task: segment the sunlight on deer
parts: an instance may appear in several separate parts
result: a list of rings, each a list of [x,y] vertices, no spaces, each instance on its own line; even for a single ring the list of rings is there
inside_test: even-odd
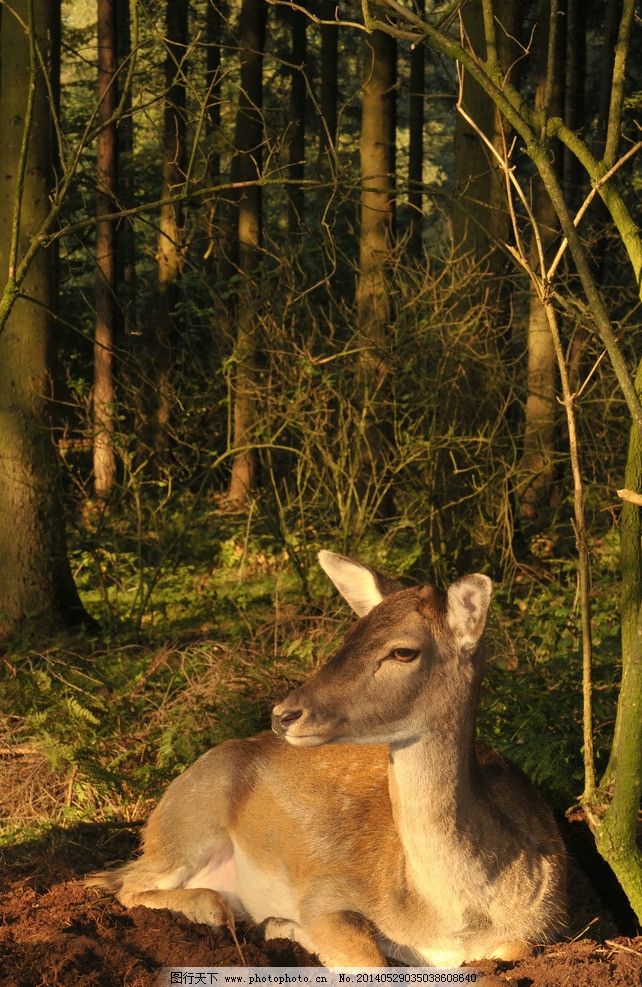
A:
[[[196,922],[232,926],[235,918],[264,924],[265,936],[295,938],[326,966],[384,966],[388,956],[409,964],[451,966],[485,958],[517,959],[530,945],[551,939],[564,927],[566,854],[549,808],[520,771],[474,739],[484,662],[482,640],[491,593],[491,581],[482,574],[467,575],[442,592],[427,586],[408,588],[340,555],[323,550],[319,555],[321,566],[359,617],[343,643],[323,667],[272,710],[272,733],[225,743],[207,753],[171,783],[145,828],[141,858],[116,870],[93,875],[88,883],[112,891],[124,905],[168,908]]]

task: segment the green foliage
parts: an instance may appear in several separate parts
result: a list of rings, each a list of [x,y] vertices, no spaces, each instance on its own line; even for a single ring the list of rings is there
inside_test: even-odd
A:
[[[500,623],[491,629],[490,659],[486,675],[480,723],[481,735],[523,768],[529,776],[546,790],[553,801],[561,807],[571,804],[583,791],[582,732],[582,660],[580,650],[575,571],[572,561],[551,562],[545,583],[521,577],[509,593],[500,588],[497,594],[496,615]],[[607,765],[620,673],[619,659],[618,583],[614,568],[613,539],[607,539],[594,555],[593,626],[594,728],[598,776]]]

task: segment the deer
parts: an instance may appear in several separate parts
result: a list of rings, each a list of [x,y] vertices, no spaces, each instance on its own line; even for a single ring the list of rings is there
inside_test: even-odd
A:
[[[410,965],[452,967],[489,958],[512,960],[560,934],[565,924],[566,855],[551,809],[523,773],[495,751],[476,741],[476,722],[484,664],[484,632],[493,584],[478,572],[458,579],[443,592],[426,585],[407,587],[360,562],[323,549],[319,554],[320,565],[358,617],[333,655],[271,711],[272,730],[247,739],[230,740],[208,751],[171,783],[144,828],[142,855],[118,869],[92,875],[88,883],[113,893],[125,907],[167,908],[194,921],[234,929],[235,919],[261,924],[266,939],[286,937],[297,941],[327,967],[382,967],[391,959]]]

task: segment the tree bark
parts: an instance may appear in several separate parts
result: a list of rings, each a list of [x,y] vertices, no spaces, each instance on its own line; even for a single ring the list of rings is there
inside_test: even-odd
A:
[[[408,199],[410,214],[408,241],[408,252],[410,256],[420,260],[422,253],[423,211],[423,150],[425,70],[425,46],[420,44],[413,47],[410,58],[409,148]],[[419,0],[417,7],[420,17],[425,15],[425,0]]]
[[[594,146],[594,153],[597,158],[601,158],[604,152],[607,133],[613,71],[619,19],[622,6],[622,0],[607,0],[603,32],[603,42],[601,52],[599,72],[599,86],[597,124]]]
[[[602,785],[613,790],[605,809],[600,791],[586,807],[598,850],[618,878],[638,919],[642,923],[642,853],[637,842],[637,825],[642,789],[642,628],[641,546],[640,506],[625,502],[621,524],[622,616],[622,675],[618,700],[616,723],[609,762]],[[625,485],[636,492],[641,489],[642,440],[634,425],[631,430],[625,475]],[[642,387],[642,362],[636,377],[636,386]]]
[[[397,50],[395,40],[376,29],[362,40],[363,80],[361,103],[360,168],[361,190],[360,205],[359,262],[356,295],[357,336],[360,350],[356,370],[356,398],[362,410],[362,433],[357,438],[360,464],[357,482],[360,501],[365,504],[373,489],[373,481],[381,473],[389,440],[390,426],[386,405],[390,392],[388,349],[390,344],[389,331],[392,309],[388,280],[395,232],[395,181]],[[380,514],[390,515],[394,508],[391,488],[380,505]]]
[[[113,0],[97,0],[98,81],[97,85],[98,119],[101,129],[97,138],[97,196],[95,306],[96,316],[94,341],[93,440],[94,490],[98,499],[107,499],[112,491],[116,474],[116,460],[114,446],[115,417],[114,354],[117,315],[116,284],[116,224],[114,220],[105,218],[115,208],[117,201],[117,132],[113,117],[117,105],[115,12]]]
[[[155,399],[153,407],[152,437],[153,453],[158,466],[167,459],[169,444],[168,432],[171,406],[171,372],[173,353],[173,312],[177,299],[178,286],[183,263],[183,211],[179,202],[160,206],[155,309],[155,319],[150,336],[153,364],[152,379],[155,385]],[[162,200],[175,194],[185,180],[185,156],[186,56],[188,41],[188,0],[167,0],[165,41],[166,45],[163,155],[161,195]]]
[[[207,173],[211,185],[218,184],[221,174],[220,136],[221,122],[221,58],[223,27],[225,20],[225,12],[223,0],[209,0],[207,8],[206,31],[207,42],[205,79],[208,104],[206,120],[206,130],[208,145],[208,156]],[[214,197],[203,204],[207,211],[208,243],[207,254],[214,268],[218,260],[218,249],[219,233],[216,223],[216,216],[218,204],[218,197]]]
[[[556,397],[557,379],[555,349],[544,306],[531,285],[527,331],[527,393],[525,411],[518,505],[524,532],[528,534],[544,529],[548,526],[556,447]],[[548,51],[550,25],[548,20],[550,9],[549,0],[541,0],[534,44],[536,66],[535,105],[538,110],[545,108],[548,115],[557,115],[561,112],[563,88],[563,63],[561,54],[564,50],[565,39],[561,30],[562,19],[558,18],[554,64],[549,66]],[[538,228],[545,261],[550,262],[554,248],[559,244],[559,223],[556,212],[541,178],[535,175],[532,186],[532,209]],[[557,174],[561,176],[563,156],[558,142],[552,142],[548,151],[554,157]],[[535,270],[540,267],[534,233],[531,242],[531,263]],[[545,106],[548,85],[550,104]]]
[[[221,123],[221,55],[222,33],[224,21],[224,10],[222,0],[209,0],[207,10],[206,30],[207,34],[206,75],[206,91],[208,95],[207,132],[210,144],[209,153],[209,173],[212,180],[216,181],[220,174],[219,132]]]
[[[636,650],[639,645],[638,634],[640,609],[642,605],[642,512],[638,506],[624,501],[620,518],[621,618],[621,642],[623,671],[636,659]],[[624,480],[624,487],[634,491],[642,492],[642,437],[637,427],[633,424],[630,429]],[[603,781],[608,784],[616,768],[617,752],[621,747],[621,721],[625,711],[618,706],[611,757]],[[638,367],[635,383],[638,393],[642,395],[642,360]]]
[[[364,354],[364,361],[374,369],[380,358],[379,350],[384,341],[391,313],[389,292],[386,282],[386,268],[390,260],[394,223],[396,99],[396,41],[378,30],[363,39],[363,77],[360,149],[361,193],[360,212],[359,267],[356,297],[358,326],[363,346],[371,352]]]
[[[40,634],[90,621],[82,607],[72,578],[67,553],[61,495],[56,460],[46,422],[46,407],[51,395],[51,370],[55,347],[54,318],[56,303],[54,256],[52,249],[40,249],[35,255],[21,288],[21,297],[14,300],[0,334],[0,638],[5,638],[34,623]],[[0,176],[0,284],[5,300],[14,294],[14,268],[49,213],[54,155],[52,140],[52,120],[44,74],[30,49],[29,39],[13,13],[29,24],[29,0],[13,0],[3,6],[0,39],[0,146],[2,150],[2,170]],[[35,0],[33,7],[35,35],[49,74],[58,60],[52,44],[59,34],[60,3],[53,0]],[[33,97],[33,108],[23,171],[20,164],[30,90]],[[16,250],[11,249],[17,202],[21,204],[18,220]]]
[[[337,135],[338,115],[338,27],[325,23],[321,28],[320,100],[321,120],[320,158],[321,164],[320,172],[323,172],[327,166],[327,160],[333,153]],[[331,21],[335,17],[336,5],[334,0],[320,0],[320,17]]]
[[[136,243],[134,222],[130,219],[119,220],[117,228],[116,265],[117,295],[120,307],[117,324],[117,339],[123,324],[127,322],[129,310],[135,308],[136,286]],[[124,209],[136,206],[134,163],[134,141],[132,111],[132,95],[130,89],[124,93],[123,116],[117,125],[118,187],[118,198]],[[119,71],[118,80],[119,95],[125,85],[132,52],[130,0],[114,0],[115,14],[116,58]]]
[[[457,255],[479,269],[499,279],[489,300],[495,323],[500,324],[507,302],[503,278],[509,266],[497,243],[511,240],[510,218],[507,210],[505,184],[500,168],[473,128],[458,113],[455,125],[454,145],[455,151],[454,173],[455,195],[453,207],[453,244]],[[493,102],[467,71],[463,72],[462,107],[496,148],[502,152],[502,127],[506,135],[506,142],[510,145],[510,128]],[[515,4],[507,0],[498,0],[494,5],[497,40],[497,57],[501,71],[508,71],[516,60],[515,27]],[[468,45],[481,60],[487,57],[481,0],[473,0],[462,7],[463,25]],[[480,280],[480,296],[486,285]]]
[[[564,94],[564,117],[566,126],[575,132],[583,135],[586,122],[585,91],[586,75],[586,54],[587,6],[584,0],[567,0],[566,63]],[[581,166],[577,159],[568,149],[564,147],[564,187],[567,191],[570,205],[576,210],[581,203],[583,184]]]
[[[235,198],[238,222],[237,229],[238,267],[241,277],[237,310],[237,338],[235,354],[236,369],[233,398],[233,444],[236,451],[233,459],[228,494],[229,501],[238,506],[245,505],[254,486],[256,474],[256,452],[252,445],[252,432],[255,422],[255,361],[258,338],[257,313],[258,279],[262,229],[262,189],[258,184],[246,186]],[[240,181],[250,182],[261,175],[263,135],[263,83],[262,76],[267,10],[265,0],[242,0],[240,27],[240,89],[235,131],[235,155],[231,173]]]
[[[295,67],[291,71],[289,141],[288,150],[288,178],[293,181],[302,181],[305,173],[305,133],[306,87],[305,77],[307,54],[307,17],[301,11],[291,11],[291,61]],[[290,237],[297,241],[300,235],[301,218],[304,210],[304,193],[301,185],[289,186],[288,217],[288,226]]]

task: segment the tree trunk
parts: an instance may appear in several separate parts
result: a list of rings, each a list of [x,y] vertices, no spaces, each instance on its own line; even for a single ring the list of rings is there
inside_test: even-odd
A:
[[[93,417],[94,439],[93,455],[95,495],[101,499],[107,499],[112,491],[116,473],[116,461],[114,448],[115,396],[113,372],[115,335],[117,315],[116,286],[116,225],[114,220],[103,218],[113,211],[117,201],[117,141],[116,126],[112,119],[117,105],[115,15],[113,0],[97,0],[98,81],[97,85],[98,119],[101,129],[97,139],[97,200],[95,306]]]
[[[604,152],[609,112],[614,62],[622,0],[607,0],[603,32],[603,40],[601,52],[599,72],[599,91],[597,113],[597,125],[594,146],[594,154],[599,160]]]
[[[377,352],[384,342],[390,317],[390,300],[386,280],[386,268],[390,260],[394,215],[395,171],[396,89],[396,41],[378,30],[363,39],[363,68],[362,113],[360,147],[361,187],[359,256],[359,270],[356,296],[358,325],[363,345],[372,352],[364,355],[365,362],[373,368],[378,364],[380,356]]]
[[[238,267],[241,277],[238,299],[237,319],[236,370],[233,399],[233,445],[237,451],[233,458],[228,495],[230,503],[243,507],[254,486],[256,473],[256,453],[252,445],[252,431],[255,421],[255,364],[258,329],[257,325],[258,267],[261,243],[262,211],[262,198],[260,185],[249,185],[236,196],[238,224]],[[243,0],[241,9],[240,36],[241,69],[239,99],[235,132],[235,159],[233,163],[233,175],[240,181],[251,181],[261,175],[262,166],[263,124],[262,104],[263,94],[262,74],[267,12],[266,0]]]
[[[607,153],[607,132],[609,117],[620,18],[623,6],[622,0],[607,0],[602,33],[603,39],[599,67],[599,86],[597,100],[597,120],[593,143],[593,155],[600,161]],[[603,284],[608,240],[606,234],[610,221],[610,214],[602,200],[598,198],[591,206],[592,234],[594,245],[591,254],[591,260],[596,279],[599,284]],[[609,167],[615,162],[607,161]]]
[[[613,740],[608,765],[601,783],[602,790],[612,790],[612,797],[605,810],[598,790],[595,806],[589,806],[589,821],[600,853],[615,873],[642,924],[642,854],[637,844],[636,826],[642,789],[642,507],[624,501],[620,523],[621,567],[621,630],[622,672]],[[630,430],[624,484],[627,489],[639,492],[642,488],[642,436],[634,423]],[[635,383],[638,394],[642,393],[642,360],[638,366]]]
[[[585,95],[586,63],[587,6],[585,0],[567,0],[566,63],[566,69],[564,91],[564,117],[566,125],[572,130],[583,135],[586,121]],[[582,169],[579,160],[564,147],[564,187],[567,192],[570,205],[575,210],[580,206],[583,192]]]
[[[503,279],[509,266],[497,243],[511,240],[511,228],[506,202],[505,180],[498,165],[475,131],[461,115],[457,114],[454,139],[455,156],[454,167],[455,197],[453,207],[453,243],[457,255],[484,272],[498,279],[488,300],[496,323],[502,325],[508,303]],[[464,71],[462,102],[463,109],[498,150],[502,152],[502,127],[506,136],[506,144],[510,145],[510,129],[490,99],[468,73]],[[507,0],[498,0],[494,3],[498,61],[504,72],[511,68],[514,80],[516,55],[515,32],[515,4]],[[462,7],[463,24],[468,43],[480,58],[486,58],[486,49],[481,0],[472,0]],[[479,282],[480,296],[488,288],[482,278]]]
[[[321,122],[320,159],[322,163],[321,171],[323,172],[327,166],[327,159],[333,153],[337,135],[338,116],[337,112],[338,100],[338,28],[330,23],[321,26],[320,102]],[[320,0],[320,17],[331,21],[335,16],[336,6],[334,0]],[[322,164],[326,158],[326,166]]]
[[[620,609],[621,617],[621,642],[623,681],[627,682],[629,691],[638,673],[640,639],[639,635],[642,600],[642,509],[636,505],[625,501],[622,506],[620,521],[620,559],[621,581]],[[629,490],[642,491],[642,437],[636,425],[630,427],[624,479],[624,487]],[[601,783],[606,789],[610,786],[618,769],[618,761],[623,749],[622,740],[623,724],[630,714],[623,702],[618,701],[615,725],[609,761]],[[638,394],[642,394],[642,359],[638,365],[635,383]]]
[[[208,144],[208,156],[207,173],[210,184],[215,185],[220,181],[221,171],[220,140],[221,116],[221,50],[224,19],[224,10],[222,0],[209,0],[207,8],[206,33],[207,41],[205,82],[208,102],[206,129]],[[216,225],[216,217],[218,197],[213,197],[203,204],[207,210],[208,240],[207,255],[214,267],[218,259],[217,243],[219,236]]]
[[[364,36],[362,44],[363,82],[361,101],[360,172],[361,178],[359,260],[356,300],[357,329],[360,351],[357,363],[356,398],[362,409],[363,434],[356,437],[360,464],[358,477],[359,501],[365,503],[372,494],[385,463],[385,453],[390,437],[390,425],[387,404],[391,383],[388,377],[389,325],[392,313],[388,276],[394,238],[395,202],[396,93],[396,41],[381,31]],[[377,510],[383,516],[392,514],[394,508],[391,487]]]
[[[56,461],[46,423],[46,405],[50,398],[55,336],[53,324],[56,301],[53,250],[38,251],[20,288],[23,297],[16,298],[0,331],[0,637],[6,637],[33,623],[40,633],[90,621],[82,608],[71,574],[67,554],[61,497]],[[52,188],[52,162],[55,158],[51,129],[51,117],[45,78],[35,58],[33,77],[30,69],[30,41],[11,11],[28,24],[30,3],[26,0],[16,0],[4,5],[0,38],[0,145],[2,149],[2,168],[0,176],[0,281],[5,299],[13,294],[13,268],[47,216]],[[60,4],[51,0],[36,0],[33,4],[35,35],[49,73],[55,65],[57,53],[52,50],[52,42],[58,35]],[[33,112],[23,175],[19,166],[29,90],[33,93]],[[17,197],[21,202],[17,255],[13,258],[10,244]]]
[[[288,150],[288,178],[293,181],[302,181],[304,177],[305,135],[306,85],[305,79],[307,52],[307,17],[301,11],[290,11],[291,25],[292,47],[291,61],[295,67],[291,71],[289,141]],[[289,186],[288,219],[288,230],[291,238],[298,239],[300,235],[300,228],[304,207],[304,197],[303,188],[299,185]]]
[[[171,373],[173,349],[173,311],[177,299],[178,285],[183,263],[183,211],[179,202],[160,206],[155,311],[155,320],[150,337],[153,344],[152,360],[155,394],[152,428],[153,453],[158,466],[167,460],[169,441],[168,431],[171,405]],[[161,198],[165,199],[179,192],[185,177],[185,154],[186,56],[188,41],[188,0],[167,0],[165,42],[166,46],[163,156]]]
[[[208,96],[207,131],[210,143],[209,154],[209,173],[212,180],[216,181],[220,174],[219,132],[221,123],[221,54],[222,34],[224,19],[224,12],[221,0],[209,0],[207,8],[207,19],[206,23],[207,39],[206,68],[206,91]]]
[[[586,140],[587,123],[586,94],[587,46],[587,6],[584,0],[567,0],[566,65],[564,93],[564,118],[566,126]],[[564,146],[563,155],[563,173],[566,196],[572,211],[576,212],[584,198],[588,185],[585,173],[577,157]],[[569,376],[572,391],[577,390],[581,384],[588,344],[592,334],[580,323],[573,332],[569,345]]]
[[[117,276],[117,295],[120,308],[117,326],[117,340],[122,325],[128,321],[130,308],[132,312],[131,320],[135,325],[136,271],[136,247],[134,222],[129,219],[119,220],[117,228],[116,264]],[[118,185],[119,201],[125,209],[136,206],[132,106],[132,96],[130,88],[124,95],[123,116],[117,125]],[[115,12],[116,58],[119,71],[119,94],[126,82],[131,55],[131,23],[130,0],[114,0]]]
[[[557,378],[555,350],[544,308],[531,285],[527,334],[527,391],[523,438],[523,450],[520,468],[519,511],[525,534],[543,530],[548,526],[556,446],[556,398]],[[550,263],[554,249],[559,244],[559,224],[555,210],[541,178],[535,175],[532,185],[532,209],[538,226],[545,262]],[[534,46],[536,65],[535,101],[538,110],[544,107],[547,83],[549,24],[549,0],[541,0]],[[554,78],[548,115],[558,115],[561,111],[563,87],[563,62],[561,57],[565,44],[561,18],[558,18]],[[555,159],[558,176],[562,171],[563,158],[559,144],[555,143],[548,149]],[[531,242],[531,264],[537,271],[539,264],[534,233]]]
[[[408,239],[408,252],[410,256],[420,260],[422,253],[423,211],[423,149],[425,72],[425,45],[417,44],[412,48],[410,58],[409,148],[408,201],[410,212]],[[418,14],[423,17],[425,13],[425,0],[419,0],[417,7]]]

